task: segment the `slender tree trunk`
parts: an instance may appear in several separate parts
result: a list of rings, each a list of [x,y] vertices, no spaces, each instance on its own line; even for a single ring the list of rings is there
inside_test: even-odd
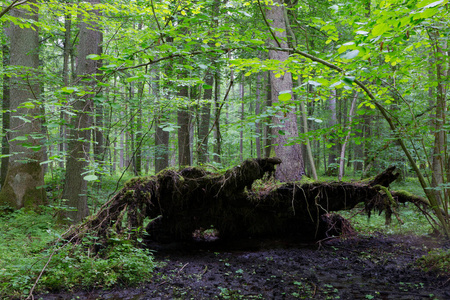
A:
[[[41,163],[44,156],[44,148],[40,139],[33,137],[42,135],[42,119],[37,117],[43,114],[42,108],[39,103],[34,101],[40,98],[40,76],[37,72],[39,65],[39,36],[37,28],[22,28],[17,25],[11,24],[10,65],[21,68],[16,71],[17,75],[11,78],[10,85],[10,106],[11,112],[10,125],[11,131],[9,136],[10,140],[10,154],[8,169],[3,187],[0,193],[0,204],[16,208],[29,207],[36,207],[46,202],[46,191],[41,188],[44,183],[44,175]],[[11,16],[18,18],[38,20],[38,7],[34,5],[37,1],[28,1],[34,11],[30,12],[19,9],[11,9]],[[31,102],[32,105],[23,106],[22,104]],[[29,119],[25,123],[22,118]],[[24,142],[29,145],[24,147]]]
[[[72,17],[71,13],[65,13],[64,18],[64,25],[65,29],[64,38],[63,61],[63,83],[65,87],[68,87],[70,83],[70,66],[69,64],[72,51],[72,35],[71,37],[72,29]],[[66,122],[68,122],[68,116],[63,110],[60,114],[60,119],[63,121],[60,125],[60,142],[58,145],[60,155],[64,155],[67,150],[67,129]],[[63,158],[60,161],[60,167],[63,168],[65,164]]]
[[[68,155],[64,188],[63,193],[63,199],[67,199],[67,206],[74,208],[74,210],[66,212],[66,216],[74,223],[80,222],[83,218],[89,215],[89,211],[87,203],[87,182],[84,178],[84,174],[90,160],[89,155],[89,148],[91,137],[90,130],[84,130],[92,125],[93,102],[92,98],[94,95],[93,90],[95,82],[98,64],[95,60],[88,59],[87,56],[93,54],[98,54],[101,38],[101,34],[91,20],[82,20],[79,25],[80,29],[78,48],[78,58],[76,70],[77,80],[87,88],[88,92],[84,96],[78,99],[73,106],[76,116],[72,118],[72,127],[69,135],[70,139],[68,147]],[[94,5],[100,3],[99,0],[87,0],[86,2]]]
[[[214,113],[215,117],[214,132],[213,130],[215,144],[214,145],[214,162],[219,163],[221,163],[221,153],[222,149],[221,144],[222,139],[220,129],[220,98],[219,100],[220,94],[220,72],[217,65],[216,66],[214,85]]]
[[[2,119],[2,146],[1,153],[3,156],[1,160],[0,184],[3,188],[8,168],[9,160],[8,153],[9,155],[9,136],[8,132],[10,128],[10,80],[6,73],[3,77],[2,109],[3,110]],[[7,30],[5,30],[5,39],[3,43],[2,49],[3,59],[3,69],[10,64],[9,42],[9,38]]]
[[[339,167],[339,181],[341,181],[344,175],[345,157],[346,146],[350,137],[351,133],[352,121],[354,110],[358,96],[358,92],[355,92],[351,105],[351,107],[349,113],[349,120],[347,130],[348,128],[348,132],[342,145],[340,156]]]
[[[261,113],[260,109],[261,101],[261,94],[262,76],[260,71],[257,76],[256,89],[255,113],[255,114],[258,119],[260,114]],[[256,152],[257,158],[261,158],[261,125],[258,120],[256,123],[255,121],[255,137],[256,135],[255,142]]]
[[[276,156],[283,161],[276,169],[275,177],[279,180],[285,182],[296,181],[300,180],[304,174],[303,156],[300,145],[296,144],[289,146],[285,145],[292,139],[298,136],[297,121],[297,117],[295,113],[295,106],[292,106],[292,109],[283,113],[279,113],[273,118],[278,130],[284,132],[283,134],[278,134],[274,140]],[[272,45],[284,48],[288,48],[287,41],[284,7],[281,0],[275,0],[273,5],[267,12],[267,19],[272,21],[271,27],[274,28],[273,33],[276,39],[272,40]],[[272,70],[271,75],[271,85],[272,101],[277,103],[279,95],[288,91],[291,95],[293,99],[292,91],[293,85],[291,73],[275,74]],[[269,50],[269,58],[274,60],[285,61],[290,55],[283,51]]]
[[[178,108],[177,116],[178,132],[178,163],[180,167],[190,165],[191,161],[190,150],[190,134],[191,118],[191,114],[188,107],[188,104],[184,104]],[[181,86],[179,89],[178,96],[182,102],[187,102],[189,94],[188,91],[188,86]],[[188,74],[182,73],[181,78],[185,77]]]
[[[264,127],[264,157],[268,159],[271,155],[272,149],[273,148],[272,143],[272,136],[271,119],[269,116],[266,121],[267,124]],[[266,109],[272,105],[271,83],[270,80],[270,73],[268,73],[267,80],[267,86],[266,84],[267,90],[266,105]]]
[[[335,138],[331,138],[329,141],[332,145],[329,149],[327,166],[326,173],[329,176],[333,176],[337,175],[337,172],[338,168],[336,167],[337,159],[337,152],[338,150],[337,141]],[[337,94],[335,89],[333,89],[330,96],[329,101],[329,109],[331,114],[328,121],[328,126],[331,127],[335,126],[337,123],[336,102]]]
[[[244,119],[244,98],[245,94],[244,85],[244,79],[245,81],[244,73],[242,73],[242,76],[240,86],[241,109],[240,114],[240,120],[241,126],[239,136],[239,154],[240,162],[244,161],[243,160],[243,149],[244,149],[243,145],[243,141]]]

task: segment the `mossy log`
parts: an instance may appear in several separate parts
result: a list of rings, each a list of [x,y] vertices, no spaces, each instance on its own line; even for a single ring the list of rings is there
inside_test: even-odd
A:
[[[124,188],[102,207],[96,215],[92,216],[79,226],[74,228],[65,237],[76,242],[81,240],[88,232],[90,236],[95,236],[99,244],[104,244],[118,236],[122,236],[135,241],[144,236],[153,241],[164,242],[186,240],[191,240],[195,231],[214,227],[222,240],[244,237],[292,237],[304,240],[319,239],[327,236],[340,234],[342,230],[351,229],[347,221],[329,212],[350,209],[361,202],[371,209],[375,207],[380,209],[389,204],[377,185],[387,186],[399,176],[393,173],[395,168],[390,168],[369,182],[333,182],[287,183],[275,186],[271,189],[252,190],[252,184],[266,174],[273,174],[276,165],[282,162],[277,158],[247,160],[222,174],[215,174],[196,167],[190,167],[178,171],[167,169],[155,176],[134,178],[125,184]]]

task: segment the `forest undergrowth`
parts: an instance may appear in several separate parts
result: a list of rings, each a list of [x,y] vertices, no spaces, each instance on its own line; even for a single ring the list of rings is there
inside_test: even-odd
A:
[[[61,203],[52,203],[52,205],[41,207],[40,211],[21,210],[1,214],[0,219],[0,295],[1,299],[12,298],[27,298],[30,293],[56,292],[60,290],[73,291],[87,289],[110,289],[117,286],[126,287],[134,286],[150,280],[154,274],[154,269],[159,267],[161,263],[156,262],[150,250],[135,247],[130,242],[119,237],[111,239],[107,248],[94,255],[86,250],[88,246],[96,243],[96,237],[85,236],[82,244],[63,243],[59,240],[68,228],[58,223],[55,217],[57,210],[61,209]],[[384,214],[373,213],[370,218],[364,213],[364,206],[357,206],[353,210],[340,212],[344,217],[349,219],[359,234],[367,236],[382,233],[388,235],[432,235],[431,227],[420,211],[411,204],[403,204],[398,207],[402,224],[395,218],[390,225],[386,227]],[[416,262],[423,269],[445,274],[450,272],[450,250],[433,252]],[[112,177],[104,181],[102,189],[95,188],[96,192],[92,207],[101,205],[101,199],[106,199],[107,195],[115,190],[117,177]],[[416,193],[420,193],[415,180],[409,178],[404,181],[395,184],[395,189],[404,189]],[[55,189],[48,189],[50,196],[55,193]]]

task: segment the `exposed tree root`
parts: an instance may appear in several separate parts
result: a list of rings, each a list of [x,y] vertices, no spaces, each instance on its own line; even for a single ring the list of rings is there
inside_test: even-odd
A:
[[[181,240],[189,240],[201,234],[201,230],[211,228],[224,240],[242,237],[293,237],[304,240],[319,239],[342,234],[352,234],[353,230],[348,222],[341,217],[329,212],[350,209],[360,202],[365,203],[367,209],[389,210],[398,195],[391,193],[392,200],[386,199],[387,194],[384,190],[399,175],[394,173],[394,168],[389,169],[368,182],[339,182],[287,183],[269,190],[265,189],[258,191],[251,189],[253,182],[262,178],[267,173],[272,174],[280,160],[275,158],[248,160],[222,174],[214,174],[199,168],[191,167],[178,171],[167,169],[155,176],[134,178],[125,184],[124,188],[102,207],[96,215],[92,216],[82,224],[72,229],[65,237],[79,243],[83,237],[88,235],[95,238],[99,247],[105,246],[119,236],[136,242],[144,237],[153,241],[162,242]],[[401,194],[401,202],[414,197]]]

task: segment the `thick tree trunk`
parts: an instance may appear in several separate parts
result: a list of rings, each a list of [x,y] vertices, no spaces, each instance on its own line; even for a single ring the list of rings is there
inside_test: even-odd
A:
[[[159,101],[160,94],[158,80],[159,82],[159,74],[157,70],[154,70],[154,81],[151,87],[152,91],[155,101],[155,173],[158,173],[164,169],[169,167],[169,132],[162,129],[165,119],[169,117],[169,115],[166,111],[163,115],[161,105]]]
[[[445,77],[445,69],[443,61],[445,54],[440,45],[439,38],[440,34],[437,30],[429,34],[433,42],[435,64],[436,66],[436,78],[437,82],[436,93],[436,112],[434,120],[433,118],[434,128],[434,143],[432,161],[432,187],[439,188],[436,191],[436,197],[439,203],[442,204],[446,195],[446,190],[441,190],[440,186],[445,182],[446,171],[447,147],[447,136],[448,132],[444,129],[444,124],[446,124],[446,114],[447,114],[445,85],[442,78]]]
[[[304,174],[304,170],[303,157],[300,145],[296,144],[289,146],[285,145],[292,139],[298,136],[297,121],[297,117],[294,111],[295,105],[287,112],[279,113],[272,119],[280,133],[274,138],[275,150],[275,155],[283,161],[276,171],[275,175],[277,179],[284,182],[300,180]],[[267,12],[267,19],[272,21],[271,27],[273,28],[273,33],[276,39],[271,41],[273,46],[278,46],[282,48],[288,48],[287,39],[283,1],[277,0],[271,8]],[[292,89],[293,85],[291,73],[276,74],[272,71],[270,74],[272,102],[278,102],[279,95],[286,93],[290,93],[293,99]],[[289,57],[288,53],[284,51],[269,50],[269,58],[283,62]]]
[[[20,67],[17,72],[18,75],[11,78],[10,84],[10,106],[11,114],[10,125],[11,131],[9,135],[10,141],[10,153],[14,154],[9,158],[9,163],[4,185],[0,194],[0,204],[16,208],[29,207],[35,207],[42,204],[47,200],[45,190],[41,188],[44,184],[44,175],[41,163],[44,156],[44,148],[41,140],[37,136],[42,136],[42,118],[35,118],[42,115],[42,107],[36,101],[40,95],[40,76],[37,72],[39,65],[39,37],[37,28],[22,28],[17,25],[11,24],[10,65]],[[35,1],[28,1],[33,9],[31,13],[17,8],[11,11],[12,16],[37,21],[38,17],[38,7],[34,5]],[[22,105],[27,102],[30,105]],[[27,118],[26,122],[21,118]]]
[[[211,113],[211,105],[213,89],[214,77],[210,68],[205,76],[205,83],[208,87],[204,91],[204,103],[201,103],[200,114],[200,121],[198,137],[197,156],[198,154],[198,163],[201,164],[207,163],[208,159],[208,144],[209,138],[208,136],[210,123]]]
[[[79,83],[84,85],[87,90],[86,95],[78,99],[73,106],[76,115],[72,120],[72,127],[69,133],[68,157],[67,161],[63,199],[67,199],[67,205],[74,209],[65,213],[66,217],[70,218],[71,222],[77,223],[90,214],[87,203],[87,182],[82,174],[85,172],[89,161],[89,149],[91,137],[90,130],[84,130],[92,125],[93,102],[92,98],[94,94],[92,90],[95,84],[98,62],[87,58],[89,54],[99,54],[99,47],[101,40],[101,33],[95,27],[91,20],[83,20],[80,23],[80,28],[78,48],[78,58],[76,72]],[[93,5],[100,3],[99,0],[88,0],[87,2]]]
[[[328,212],[351,209],[358,203],[364,203],[369,211],[373,209],[382,210],[390,210],[391,202],[389,195],[402,202],[409,201],[422,205],[427,205],[426,200],[404,193],[390,193],[386,187],[398,177],[393,166],[369,182],[343,182],[285,183],[270,190],[264,189],[260,191],[251,189],[253,182],[268,173],[272,174],[280,160],[275,158],[245,160],[237,166],[219,174],[210,173],[201,168],[190,167],[177,171],[170,169],[164,171],[156,176],[135,178],[129,181],[117,195],[104,205],[97,215],[89,219],[86,223],[72,229],[64,238],[76,243],[80,241],[86,233],[98,237],[97,242],[106,246],[110,236],[126,235],[135,242],[144,232],[129,233],[129,228],[143,228],[146,219],[150,221],[146,227],[148,241],[155,242],[192,241],[196,231],[212,227],[218,231],[219,240],[228,241],[240,238],[294,238],[298,240],[312,240],[341,234],[344,229],[339,223],[348,221]]]

